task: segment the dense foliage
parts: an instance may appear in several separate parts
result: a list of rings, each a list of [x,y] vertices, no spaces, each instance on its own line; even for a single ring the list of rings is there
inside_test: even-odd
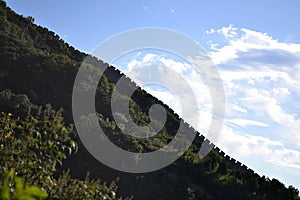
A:
[[[129,174],[116,171],[100,163],[91,156],[81,143],[71,125],[72,121],[71,100],[73,83],[78,69],[86,55],[76,50],[61,39],[53,32],[32,23],[26,18],[18,15],[8,8],[3,0],[0,0],[0,113],[0,176],[0,199],[19,199],[24,196],[28,199],[40,198],[61,199],[116,199],[119,195],[126,196],[133,196],[138,199],[299,199],[299,191],[290,185],[287,189],[279,180],[261,177],[249,170],[242,170],[238,164],[229,163],[220,153],[213,149],[206,158],[200,159],[197,153],[203,140],[197,138],[181,158],[171,165],[163,169],[154,172],[142,174]],[[121,76],[112,68],[108,68],[98,85],[96,97],[96,109],[98,113],[99,122],[110,140],[125,150],[136,152],[147,152],[155,150],[168,143],[173,137],[179,127],[179,118],[167,108],[167,120],[162,130],[154,137],[147,139],[138,139],[125,134],[122,127],[117,126],[110,109],[111,95],[116,83]],[[130,97],[130,115],[137,124],[146,125],[149,121],[148,111],[152,104],[161,102],[139,89]],[[95,58],[91,58],[89,63],[91,70],[95,70],[95,65],[104,70],[105,64]],[[121,120],[127,120],[123,113],[113,113]],[[109,186],[97,180],[112,182]],[[129,98],[121,93],[117,98]],[[145,128],[145,133],[153,131]],[[118,190],[114,180],[118,180]]]
[[[68,199],[74,197],[71,199],[99,199],[99,197],[110,199],[116,199],[116,186],[114,181],[109,187],[97,180],[91,180],[87,178],[83,181],[71,178],[68,173],[64,173],[57,178],[53,177],[57,166],[62,164],[63,160],[74,151],[78,149],[75,141],[71,137],[74,132],[72,126],[65,126],[62,114],[62,110],[55,112],[48,104],[44,109],[39,108],[35,116],[29,114],[23,118],[16,117],[10,113],[1,112],[0,117],[0,173],[2,177],[0,180],[0,195],[1,199],[29,199],[37,199],[49,197],[52,199]]]

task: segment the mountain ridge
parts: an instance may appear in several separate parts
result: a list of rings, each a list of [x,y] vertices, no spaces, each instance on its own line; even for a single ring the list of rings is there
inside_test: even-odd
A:
[[[214,199],[222,198],[267,199],[282,199],[280,195],[285,194],[285,190],[290,191],[275,181],[266,179],[261,177],[253,171],[227,155],[202,135],[200,136],[195,130],[191,129],[197,137],[189,151],[177,161],[170,166],[156,172],[136,175],[117,172],[101,164],[89,155],[79,140],[79,152],[66,160],[65,164],[59,171],[70,168],[72,176],[82,178],[88,170],[93,178],[99,178],[110,181],[120,176],[120,193],[127,195],[133,194],[136,198],[153,199],[188,198],[195,199],[199,198]],[[0,30],[1,34],[0,45],[0,67],[1,71],[0,90],[12,89],[15,93],[28,95],[31,100],[41,105],[50,103],[56,108],[64,107],[67,121],[72,123],[71,108],[71,93],[74,80],[81,63],[87,55],[72,48],[58,37],[54,32],[50,32],[45,28],[30,24],[27,32],[24,34],[28,21],[5,6],[1,0],[1,7]],[[148,119],[145,114],[150,103],[157,102],[168,108],[170,121],[166,131],[169,135],[168,139],[157,138],[158,145],[149,144],[145,141],[135,143],[126,138],[120,142],[117,137],[125,138],[117,128],[113,129],[114,125],[110,110],[101,105],[108,105],[110,91],[119,78],[125,75],[118,69],[97,59],[100,65],[109,67],[104,73],[106,78],[98,85],[103,87],[98,107],[103,115],[102,123],[104,124],[109,133],[117,142],[125,144],[125,148],[145,148],[149,151],[157,149],[161,145],[172,139],[172,130],[176,130],[176,125],[181,118],[171,109],[161,101],[139,88],[133,97],[137,99],[132,106],[135,114],[134,118],[142,123],[146,123]],[[196,156],[200,145],[204,142],[212,146],[213,150],[205,159],[201,160]],[[279,189],[268,189],[277,184]],[[175,186],[169,185],[171,181]],[[140,188],[135,189],[129,185]],[[290,193],[296,194],[297,190]],[[289,197],[290,200],[297,197]],[[159,137],[163,137],[162,133]],[[181,189],[177,189],[180,185]],[[137,85],[128,79],[133,84]]]
[[[246,171],[247,170],[252,173],[254,173],[258,175],[255,171],[244,164],[224,152],[216,145],[207,138],[182,118],[168,105],[156,97],[151,95],[133,80],[124,73],[119,69],[109,63],[105,62],[106,61],[98,60],[101,62],[113,71],[115,71],[120,77],[116,79],[118,79],[123,76],[130,82],[135,85],[135,87],[142,91],[142,92],[152,96],[153,100],[154,99],[168,109],[177,119],[182,120],[185,125],[189,126],[194,133],[195,133],[195,137],[196,137],[201,141],[202,145],[207,145],[209,149],[215,149],[220,155],[224,157],[227,163],[233,168]],[[112,81],[116,81],[115,77]],[[107,77],[113,77],[109,75],[108,75]]]

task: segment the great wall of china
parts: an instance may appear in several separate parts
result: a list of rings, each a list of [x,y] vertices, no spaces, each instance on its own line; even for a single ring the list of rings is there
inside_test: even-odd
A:
[[[133,84],[133,86],[140,90],[149,95],[157,102],[161,104],[179,120],[182,120],[189,128],[189,130],[194,132],[196,136],[194,140],[194,141],[198,140],[198,142],[197,143],[202,145],[204,144],[208,145],[213,149],[217,151],[224,159],[225,161],[231,169],[234,169],[242,171],[247,171],[250,173],[258,174],[244,164],[237,160],[231,157],[224,152],[217,146],[187,123],[186,121],[179,116],[176,112],[163,102],[155,97],[151,95],[143,89],[136,83],[120,70],[110,64],[96,58],[95,57],[87,56],[86,60],[91,59],[92,62],[95,66],[95,60],[100,61],[96,66],[103,70],[105,75],[107,75],[108,79],[113,82],[116,82],[123,76],[128,80],[128,84]],[[99,64],[100,63],[104,66],[100,66]]]

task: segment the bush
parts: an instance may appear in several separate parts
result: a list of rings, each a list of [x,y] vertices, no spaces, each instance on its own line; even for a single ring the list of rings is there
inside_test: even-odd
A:
[[[62,114],[62,110],[55,112],[49,104],[43,109],[40,108],[35,116],[29,114],[24,118],[16,117],[10,113],[1,112],[0,117],[0,175],[3,175],[0,179],[0,199],[40,199],[45,198],[49,195],[49,199],[116,199],[116,192],[117,188],[114,182],[109,186],[105,184],[100,184],[100,180],[90,180],[87,178],[83,181],[71,178],[69,173],[65,173],[57,179],[53,178],[53,175],[56,171],[56,167],[61,164],[66,157],[77,150],[77,144],[70,138],[74,132],[72,126],[65,126]]]
[[[25,185],[22,178],[14,176],[14,172],[15,171],[11,170],[5,173],[4,173],[2,177],[0,177],[0,199],[7,200],[12,199],[23,200],[27,200],[44,199],[48,197],[48,194],[43,191],[38,187],[37,186],[33,186]]]
[[[37,183],[45,189],[49,186],[46,180],[51,180],[50,176],[56,171],[56,165],[61,164],[63,159],[64,159],[76,149],[76,144],[70,137],[73,132],[72,126],[65,126],[62,115],[62,111],[55,112],[49,105],[44,110],[39,112],[36,116],[29,115],[23,119],[18,118],[13,118],[11,113],[6,114],[2,111],[0,121],[0,136],[1,134],[0,143],[0,164],[1,162],[0,172],[4,172],[14,168],[15,173],[25,178],[26,182],[31,183],[29,184]]]

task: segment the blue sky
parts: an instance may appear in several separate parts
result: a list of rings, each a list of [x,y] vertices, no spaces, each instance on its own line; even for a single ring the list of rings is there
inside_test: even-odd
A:
[[[9,6],[24,16],[33,15],[36,19],[36,23],[45,26],[54,31],[75,47],[83,51],[89,52],[100,42],[110,36],[129,29],[148,26],[162,27],[176,30],[185,34],[200,42],[202,46],[205,46],[206,41],[211,38],[205,34],[205,30],[226,26],[232,24],[238,27],[269,33],[274,37],[282,41],[300,42],[300,29],[298,23],[300,2],[296,0],[289,0],[284,3],[278,0],[267,0],[263,1],[255,0],[251,2],[230,0],[225,2],[213,0],[211,1],[201,1],[191,0],[184,2],[177,0],[134,0],[129,2],[113,0],[111,1],[91,0],[85,1],[80,0],[76,1],[68,0],[63,1],[53,0],[47,0],[43,1],[33,0],[20,1],[16,0],[6,0]]]
[[[205,49],[218,69],[225,88],[226,104],[226,116],[222,136],[218,144],[226,153],[252,168],[258,173],[277,178],[287,185],[291,184],[300,188],[300,83],[300,1],[292,0],[283,2],[275,0],[255,1],[184,1],[132,0],[129,5],[126,1],[85,1],[29,0],[25,1],[13,0],[6,0],[7,4],[18,13],[27,16],[31,15],[35,17],[35,23],[44,26],[57,33],[66,41],[80,50],[90,53],[100,43],[109,37],[129,29],[147,27],[161,27],[178,31],[194,39]],[[133,53],[115,63],[125,71],[149,62],[160,62],[169,67],[180,69],[185,67],[185,62],[169,57],[158,56],[153,52],[146,51]],[[172,99],[172,94],[163,90],[148,90],[171,105],[176,110],[178,106]],[[209,115],[209,101],[199,96],[203,113]],[[203,124],[209,123],[208,117],[203,117]],[[201,81],[193,86],[200,87]],[[136,74],[131,74],[138,82]]]

